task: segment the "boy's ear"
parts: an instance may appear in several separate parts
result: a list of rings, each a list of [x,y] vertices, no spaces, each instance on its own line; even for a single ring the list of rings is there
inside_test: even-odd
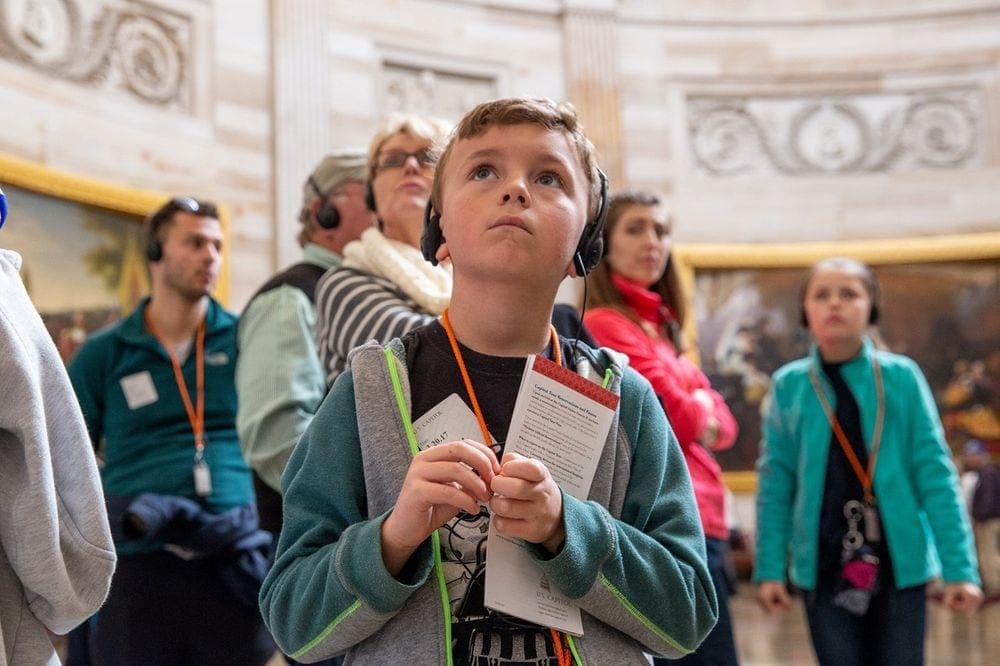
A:
[[[448,249],[447,242],[444,238],[438,247],[435,253],[435,258],[439,263],[450,257],[450,253]]]

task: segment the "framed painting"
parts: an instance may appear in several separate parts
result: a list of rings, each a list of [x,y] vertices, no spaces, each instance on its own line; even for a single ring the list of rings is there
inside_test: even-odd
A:
[[[782,365],[808,353],[811,338],[801,323],[800,292],[805,270],[819,259],[831,256],[850,256],[870,264],[876,272],[881,287],[881,318],[870,334],[879,347],[911,356],[921,367],[935,396],[950,446],[957,455],[968,440],[977,439],[1000,453],[1000,233],[854,242],[774,245],[685,245],[674,249],[682,284],[694,310],[683,335],[686,343],[717,390],[724,396],[740,426],[739,438],[733,448],[717,455],[732,490],[753,491],[757,484],[753,470],[760,446],[761,407],[770,385],[770,375]]]
[[[132,310],[149,289],[149,279],[141,239],[141,223],[146,215],[170,198],[167,194],[118,186],[76,176],[0,154],[0,182],[9,202],[10,216],[0,235],[0,247],[17,251],[22,257],[22,278],[35,306],[39,311],[64,360],[68,360],[89,333],[115,321]],[[223,270],[215,296],[225,303],[228,293],[228,243],[224,243]],[[220,209],[220,220],[225,238],[229,238],[226,214]]]

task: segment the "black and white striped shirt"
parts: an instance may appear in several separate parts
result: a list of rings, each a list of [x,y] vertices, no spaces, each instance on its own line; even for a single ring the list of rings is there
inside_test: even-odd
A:
[[[316,339],[321,364],[325,370],[328,389],[346,366],[348,353],[354,348],[372,339],[385,343],[435,319],[436,315],[423,311],[417,303],[390,281],[361,270],[337,266],[323,275],[316,289]]]

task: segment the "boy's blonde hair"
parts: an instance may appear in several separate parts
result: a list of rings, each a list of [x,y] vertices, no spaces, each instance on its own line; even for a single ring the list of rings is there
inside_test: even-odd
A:
[[[445,120],[431,116],[422,116],[409,114],[394,114],[388,117],[376,132],[369,146],[367,161],[368,183],[372,182],[375,176],[377,162],[381,149],[388,140],[398,134],[406,134],[414,138],[428,142],[432,152],[440,151],[442,142],[446,138],[451,127]]]
[[[524,124],[538,125],[548,130],[565,132],[573,145],[588,180],[588,222],[596,217],[600,198],[601,186],[594,146],[585,135],[574,107],[566,102],[558,103],[546,98],[517,97],[492,100],[479,104],[464,116],[452,132],[447,144],[439,159],[434,179],[431,197],[434,209],[440,213],[442,205],[443,174],[455,144],[459,141],[479,136],[494,126],[508,126]]]

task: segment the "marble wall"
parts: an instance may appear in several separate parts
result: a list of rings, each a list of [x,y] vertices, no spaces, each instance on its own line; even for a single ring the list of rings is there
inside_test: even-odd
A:
[[[683,0],[667,3],[626,0],[369,0],[362,6],[350,0],[0,0],[0,152],[102,181],[153,190],[190,193],[226,202],[232,214],[232,305],[238,309],[272,271],[297,259],[296,220],[303,177],[326,149],[364,144],[385,112],[408,109],[456,119],[470,104],[486,96],[524,94],[569,98],[577,104],[615,184],[656,188],[669,196],[679,241],[754,242],[861,239],[1000,229],[1000,3],[994,0],[886,0],[880,3],[822,0]]]

